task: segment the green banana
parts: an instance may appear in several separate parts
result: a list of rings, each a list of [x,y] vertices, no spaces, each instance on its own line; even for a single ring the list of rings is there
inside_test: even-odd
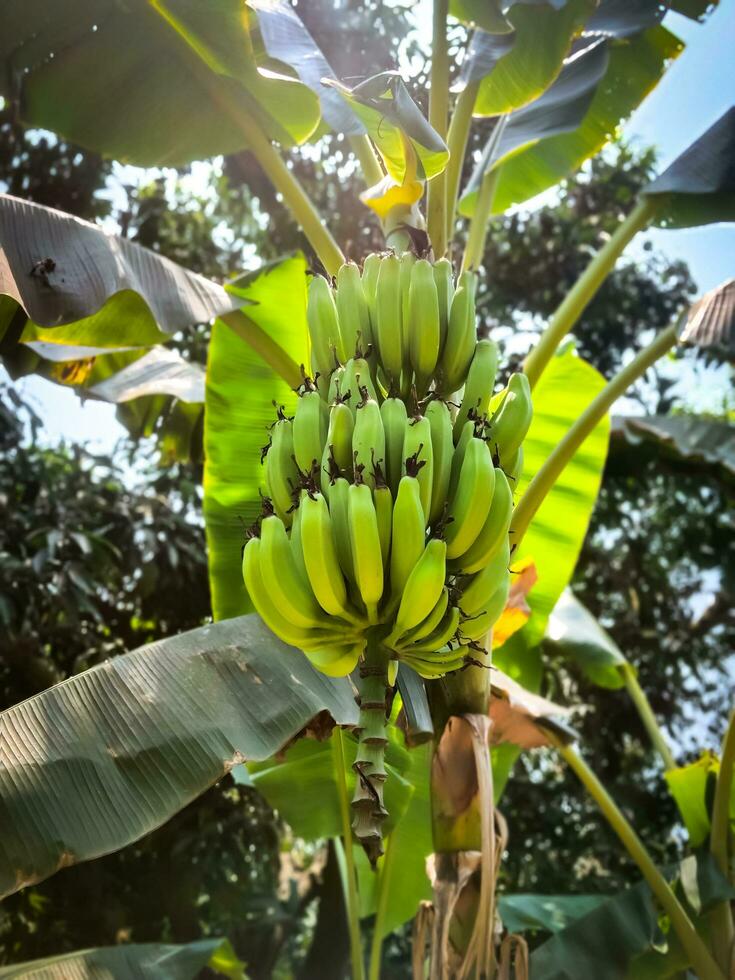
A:
[[[460,622],[460,611],[456,606],[452,606],[447,611],[441,622],[433,632],[421,641],[413,644],[406,649],[413,654],[431,654],[443,649],[456,637]]]
[[[348,519],[351,548],[354,562],[356,582],[371,623],[377,623],[377,609],[383,593],[384,579],[382,557],[376,512],[370,487],[365,482],[349,485],[348,500]]]
[[[274,424],[271,431],[271,442],[265,459],[267,491],[277,514],[286,526],[290,526],[292,519],[293,496],[299,483],[299,471],[294,459],[293,432],[292,421],[282,416]]]
[[[436,286],[439,310],[440,330],[440,339],[439,348],[440,354],[444,349],[448,333],[449,313],[454,292],[453,272],[451,262],[446,258],[440,258],[433,266],[433,275]]]
[[[412,273],[417,257],[411,252],[404,252],[400,258],[400,272],[399,277],[401,298],[402,346],[402,357],[404,370],[408,367],[410,358],[409,347],[409,336],[407,328],[409,309],[409,296]]]
[[[524,453],[524,447],[521,445],[511,457],[503,460],[502,465],[503,472],[507,475],[508,480],[511,482],[514,493],[518,491],[518,483],[521,477],[523,471]]]
[[[332,373],[329,380],[329,384],[327,400],[327,405],[333,405],[336,401],[341,400],[341,393],[345,390],[343,382],[345,369],[343,365],[339,365],[333,369]]]
[[[322,458],[322,485],[326,490],[329,485],[338,476],[343,475],[351,479],[353,471],[353,451],[352,447],[354,427],[353,415],[350,409],[345,403],[338,401],[330,408],[329,419],[329,426]]]
[[[363,400],[357,404],[352,444],[353,465],[356,473],[361,466],[362,481],[368,485],[371,490],[375,489],[376,481],[375,467],[379,465],[382,469],[384,465],[385,453],[385,437],[381,413],[377,401],[367,395],[367,389],[363,388]]]
[[[355,570],[350,539],[348,513],[348,497],[350,484],[345,478],[339,477],[331,484],[329,494],[329,506],[335,547],[340,567],[346,579],[352,584],[356,584]]]
[[[393,509],[392,544],[390,559],[390,582],[391,594],[397,601],[403,593],[408,577],[424,550],[425,540],[425,520],[418,480],[412,476],[404,476],[400,482]]]
[[[416,626],[429,615],[441,596],[446,576],[446,543],[437,537],[429,541],[408,577],[402,596],[391,635],[394,639]]]
[[[293,422],[293,443],[296,462],[304,474],[312,474],[316,464],[320,466],[328,429],[328,409],[316,389],[311,389],[301,394],[298,400]]]
[[[247,543],[243,551],[242,569],[244,582],[249,595],[258,613],[271,631],[286,643],[304,650],[315,648],[337,641],[341,642],[345,629],[343,625],[336,629],[333,625],[317,629],[301,628],[292,623],[277,606],[262,578],[261,569],[265,560],[261,554],[262,543],[260,538],[253,537]]]
[[[336,279],[336,305],[343,348],[348,358],[354,356],[357,350],[366,351],[372,340],[368,306],[357,265],[349,262],[339,268]]]
[[[311,278],[308,289],[307,308],[307,320],[311,342],[311,363],[313,372],[328,378],[335,365],[335,353],[341,361],[345,361],[344,350],[340,336],[338,316],[332,290],[327,280],[319,275]]]
[[[468,583],[462,587],[462,591],[458,603],[463,614],[470,617],[478,614],[486,605],[504,579],[508,574],[508,566],[510,559],[510,548],[507,536],[504,542],[484,568],[470,578]]]
[[[421,491],[421,505],[428,524],[432,497],[434,466],[432,438],[430,421],[425,415],[408,419],[405,429],[402,473],[411,475],[410,468],[414,466]]]
[[[506,575],[481,611],[475,617],[466,620],[460,624],[458,635],[460,643],[475,641],[484,637],[500,618],[506,606],[510,588],[510,576]]]
[[[421,676],[426,679],[433,679],[440,678],[463,667],[466,662],[466,655],[458,649],[456,650],[447,649],[433,654],[419,653],[411,655],[406,652],[401,653],[401,659]]]
[[[386,570],[390,554],[392,531],[392,518],[393,504],[391,491],[382,481],[382,472],[381,479],[377,484],[373,494],[384,570]]]
[[[447,502],[454,451],[452,422],[448,406],[440,400],[431,400],[425,411],[425,415],[429,422],[431,437],[433,460],[433,473],[431,499],[428,518],[429,523],[432,527],[441,519]]]
[[[493,452],[502,463],[506,458],[510,459],[520,447],[530,427],[533,413],[530,387],[527,376],[522,373],[515,373],[510,376],[507,386],[507,393],[499,408],[490,421],[489,426],[488,440]]]
[[[494,491],[495,471],[489,450],[484,441],[478,438],[472,438],[467,445],[455,490],[449,504],[448,515],[451,519],[445,527],[448,558],[456,558],[463,554],[473,544],[484,524],[489,512]]]
[[[297,626],[303,628],[323,627],[329,621],[318,604],[307,575],[303,575],[298,563],[294,557],[284,525],[277,516],[268,516],[261,522],[261,552],[262,556],[261,573],[264,584],[269,591],[274,602],[285,617]]]
[[[380,360],[387,377],[390,387],[397,387],[400,382],[401,372],[403,365],[402,316],[402,302],[400,278],[401,264],[395,256],[388,256],[381,261],[377,280],[375,305],[377,330],[376,334]]]
[[[462,465],[468,444],[475,435],[476,429],[476,424],[469,419],[464,425],[453,454],[450,475],[449,490],[447,500],[451,499],[455,493]]]
[[[302,490],[299,496],[299,502],[293,513],[293,520],[289,536],[289,542],[292,554],[300,576],[304,579],[308,577],[304,556],[301,537],[301,523],[303,512],[301,504],[307,492]]]
[[[450,569],[467,574],[476,573],[486,566],[489,560],[507,537],[513,509],[513,491],[505,474],[501,469],[496,468],[494,489],[490,510],[483,526],[473,544],[457,558],[450,561]]]
[[[327,676],[334,677],[344,677],[351,673],[355,668],[364,647],[364,641],[349,643],[307,651],[306,656],[315,668]]]
[[[480,419],[487,413],[495,382],[498,360],[497,346],[492,340],[484,339],[476,344],[473,357],[468,372],[461,404],[454,423],[454,433],[457,438],[463,426],[471,414]]]
[[[474,351],[476,340],[475,305],[476,277],[474,273],[465,272],[460,276],[458,287],[451,300],[446,340],[439,365],[437,383],[437,390],[444,395],[449,395],[460,388],[464,382]]]
[[[345,369],[341,379],[341,399],[348,403],[353,415],[356,414],[357,406],[362,398],[361,388],[366,388],[370,397],[377,402],[378,398],[374,384],[372,379],[368,362],[363,358],[352,357],[345,365]]]
[[[418,395],[422,396],[427,389],[436,365],[440,343],[440,317],[438,295],[431,264],[423,259],[415,262],[411,270],[407,312],[404,322],[409,345],[409,356],[414,375],[414,382]]]
[[[312,495],[304,492],[300,506],[300,538],[306,573],[317,602],[327,614],[360,625],[361,620],[349,605],[346,587],[336,552],[331,516],[324,496],[319,493]]]
[[[371,253],[364,259],[361,279],[363,291],[369,311],[373,340],[374,341],[377,327],[375,315],[375,307],[377,287],[377,281],[382,259],[378,253]]]
[[[407,414],[404,402],[400,398],[390,397],[383,401],[380,411],[383,422],[385,438],[385,465],[384,470],[387,483],[394,496],[397,492],[398,486],[402,474],[404,437],[407,421]]]
[[[398,646],[401,648],[408,647],[412,644],[424,639],[436,630],[443,619],[448,607],[449,601],[449,594],[448,589],[444,587],[441,594],[434,607],[421,623],[401,636]]]

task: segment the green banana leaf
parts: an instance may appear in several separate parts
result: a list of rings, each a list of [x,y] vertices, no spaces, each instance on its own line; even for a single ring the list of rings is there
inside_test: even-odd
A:
[[[735,221],[735,107],[731,107],[659,176],[641,192],[656,204],[654,222],[665,227],[683,228],[718,222]]]
[[[320,115],[318,98],[305,86],[292,78],[264,75],[257,65],[248,23],[240,0],[218,0],[204,5],[193,0],[153,0],[149,3],[121,4],[113,0],[71,0],[63,4],[50,4],[42,0],[31,0],[5,6],[0,44],[0,94],[18,107],[24,124],[49,129],[80,145],[122,161],[145,166],[173,166],[245,148],[249,142],[237,120],[240,115],[286,146],[305,141],[317,127]]]
[[[343,96],[362,122],[381,156],[389,175],[398,183],[402,183],[414,165],[418,179],[428,179],[442,172],[447,164],[449,153],[444,141],[428,122],[410,95],[405,83],[397,72],[388,71],[372,76],[351,89],[335,80],[326,80]],[[412,149],[414,159],[410,160],[407,154],[407,142]]]
[[[532,612],[527,623],[494,652],[494,662],[503,671],[529,691],[538,691],[542,675],[542,656],[540,646],[550,614],[572,577],[598,494],[606,459],[610,419],[604,418],[582,445],[542,504],[527,532],[518,554],[518,560],[532,559],[539,578],[526,599]],[[604,386],[605,380],[597,371],[568,349],[552,360],[534,391],[534,418],[524,445],[525,461],[519,488],[520,494],[567,429]],[[495,792],[500,795],[518,754],[514,745],[502,745],[493,750]]]
[[[473,111],[475,116],[497,116],[518,109],[541,96],[557,77],[570,50],[575,35],[596,8],[596,0],[569,0],[564,5],[536,4],[515,4],[505,15],[512,26],[514,33],[495,35],[477,29],[473,35],[463,73],[464,83],[481,80]]]
[[[323,79],[336,77],[328,61],[300,19],[296,10],[285,0],[248,0],[248,6],[257,13],[257,25],[265,50],[270,57],[287,65],[294,69],[303,83],[316,93],[320,101],[323,120],[335,131],[351,135],[362,135],[367,131],[357,116],[337,90],[323,84]]]
[[[214,325],[209,346],[205,402],[203,504],[209,556],[209,577],[214,619],[219,620],[247,613],[252,608],[242,580],[241,553],[246,528],[257,518],[261,506],[259,492],[264,477],[260,451],[269,442],[269,428],[276,416],[275,404],[284,406],[287,413],[292,413],[296,399],[295,392],[231,329],[219,321]],[[254,322],[288,352],[297,364],[308,364],[308,331],[306,321],[306,263],[302,254],[259,270],[240,281],[236,289],[238,299]]]
[[[710,813],[712,796],[720,768],[719,760],[713,752],[705,751],[697,760],[689,764],[666,772],[665,776],[669,789],[677,804],[688,833],[690,845],[696,848],[708,839],[711,827]],[[730,804],[730,819],[732,829],[735,833],[735,783],[732,789]]]
[[[256,615],[196,629],[109,660],[1,713],[0,716],[0,898],[70,865],[117,850],[151,832],[242,761],[266,759],[287,744],[319,713],[326,710],[338,724],[356,725],[358,713],[348,679],[332,680],[314,670],[301,652],[287,646],[272,635]]]
[[[449,0],[449,15],[464,23],[474,25],[481,30],[495,34],[510,33],[513,29],[512,25],[503,15],[502,10],[505,5],[499,0]]]
[[[587,609],[574,595],[568,587],[562,594],[548,619],[544,641],[544,649],[559,653],[575,662],[592,682],[602,687],[616,689],[624,686],[624,678],[621,669],[627,662],[625,657],[609,635]]]
[[[521,933],[527,931],[539,931],[558,932],[573,922],[591,912],[607,900],[605,895],[561,895],[511,894],[499,896],[499,911],[504,926],[510,933]]]
[[[111,947],[102,947],[69,953],[0,968],[0,980],[91,980],[195,980],[206,966],[217,968],[220,964],[228,971],[226,975],[232,978],[240,977],[245,980],[244,968],[235,958],[229,943],[225,940],[215,938],[196,941],[185,945],[161,944],[130,944]]]
[[[571,72],[574,60],[566,67],[571,70],[566,77],[563,72],[556,84],[558,88],[552,93],[553,86],[537,101],[518,111],[524,114],[519,120],[509,117],[504,136],[515,144],[507,143],[502,155],[486,155],[481,169],[474,173],[460,203],[460,212],[469,216],[473,212],[480,181],[488,168],[498,169],[498,174],[493,205],[493,213],[499,213],[548,189],[604,147],[618,127],[656,85],[670,63],[683,49],[682,43],[661,25],[608,44],[609,60],[602,78],[594,83],[594,73]],[[582,39],[591,59],[595,39]],[[578,87],[575,93],[565,87],[574,78]],[[523,137],[524,145],[515,142]]]

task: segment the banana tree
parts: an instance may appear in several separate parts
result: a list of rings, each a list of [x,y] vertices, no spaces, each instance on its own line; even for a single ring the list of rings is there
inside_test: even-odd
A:
[[[176,432],[191,433],[204,400],[204,504],[215,624],[96,667],[0,715],[1,876],[5,895],[69,865],[124,846],[156,827],[224,774],[250,760],[255,781],[274,799],[310,760],[334,790],[321,834],[341,838],[354,979],[366,975],[359,919],[376,913],[367,973],[380,977],[382,938],[432,895],[415,919],[414,977],[525,975],[527,950],[494,897],[499,861],[508,838],[495,804],[518,750],[554,746],[583,781],[641,872],[645,907],[666,915],[682,962],[705,979],[727,975],[733,927],[724,887],[701,916],[682,889],[683,876],[657,868],[626,818],[575,749],[562,710],[537,698],[544,633],[575,565],[599,487],[614,401],[677,343],[680,323],[668,326],[609,382],[562,344],[633,235],[652,223],[686,227],[734,217],[735,109],[725,115],[651,185],[554,314],[523,368],[495,386],[501,354],[491,339],[477,337],[475,299],[490,218],[555,184],[596,152],[659,80],[683,45],[661,22],[667,7],[700,19],[709,4],[579,0],[495,3],[434,1],[428,119],[397,72],[373,74],[352,86],[342,82],[286,0],[141,0],[125,7],[108,0],[81,0],[63,10],[33,0],[2,12],[0,91],[23,121],[125,162],[162,167],[248,148],[297,221],[314,254],[295,255],[219,286],[84,223],[8,197],[0,202],[0,351],[15,373],[35,370],[95,397],[139,405],[143,424],[176,398]],[[284,154],[329,129],[344,136],[365,178],[362,202],[382,223],[386,251],[349,262],[294,175]],[[719,770],[710,838],[718,875],[726,881],[731,853],[728,810],[735,738],[730,727]],[[162,346],[174,331],[213,321],[204,395],[198,373]],[[473,119],[491,119],[487,142],[464,186],[465,160]],[[448,25],[462,24],[462,70],[449,65]],[[330,737],[305,750],[290,743],[309,733]],[[287,748],[288,773],[265,760]],[[657,963],[656,934],[640,947]],[[433,852],[430,893],[422,863]]]

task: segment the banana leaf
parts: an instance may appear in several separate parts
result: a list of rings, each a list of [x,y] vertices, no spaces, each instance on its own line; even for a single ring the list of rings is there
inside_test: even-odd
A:
[[[465,84],[481,80],[473,111],[475,116],[496,116],[518,109],[540,97],[554,81],[562,68],[576,34],[596,7],[594,0],[568,0],[562,5],[537,5],[515,4],[505,15],[512,26],[514,33],[494,35],[481,30],[474,31],[463,70],[462,79]]]
[[[729,279],[704,295],[689,309],[684,327],[680,337],[680,343],[695,346],[731,361],[735,360],[735,279]]]
[[[303,83],[316,93],[320,101],[323,120],[334,130],[349,135],[360,135],[366,132],[365,127],[336,89],[323,84],[323,79],[336,77],[328,61],[300,19],[296,10],[285,0],[248,0],[248,6],[256,11],[258,29],[268,56],[293,68]]]
[[[655,457],[683,462],[688,466],[702,466],[731,480],[735,477],[735,425],[725,420],[685,415],[655,416],[617,418],[613,420],[617,453],[626,451],[620,447],[623,442],[630,446],[636,457],[648,457],[648,448]]]
[[[562,594],[548,619],[544,641],[544,648],[562,655],[575,662],[592,682],[605,688],[616,689],[624,686],[624,679],[620,669],[627,661],[613,640],[568,587]]]
[[[49,129],[70,141],[122,161],[145,166],[174,166],[219,154],[239,151],[249,144],[235,117],[238,113],[286,146],[305,141],[317,127],[320,115],[318,98],[296,79],[262,73],[256,61],[249,25],[240,0],[215,0],[204,5],[196,0],[153,0],[149,3],[121,4],[113,0],[69,0],[63,4],[50,4],[42,0],[29,0],[25,3],[5,5],[0,43],[0,94],[17,107],[23,124]]]
[[[63,868],[119,849],[154,830],[243,760],[263,760],[283,748],[319,713],[327,711],[338,724],[356,725],[357,711],[350,681],[330,679],[314,670],[301,652],[288,647],[271,634],[256,615],[196,629],[109,660],[1,713],[0,731],[0,897],[45,878]]]
[[[674,161],[668,168],[643,190],[643,195],[653,200],[656,206],[654,221],[664,227],[683,228],[718,222],[735,221],[735,107],[732,107]]]
[[[237,962],[228,943],[220,938],[198,940],[185,945],[161,944],[125,944],[112,947],[101,947],[64,954],[0,968],[0,980],[90,980],[195,980],[207,966],[216,968],[219,960],[221,965],[227,967],[220,957],[221,948],[229,962],[228,976],[245,978],[241,963],[237,972],[232,971],[232,964]]]

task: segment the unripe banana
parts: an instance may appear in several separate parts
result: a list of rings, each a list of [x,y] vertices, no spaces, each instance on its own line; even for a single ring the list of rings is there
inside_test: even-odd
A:
[[[348,512],[349,482],[343,478],[337,478],[331,486],[329,494],[329,505],[335,548],[341,570],[348,581],[354,585],[356,581],[355,570],[350,539]]]
[[[377,402],[378,398],[374,384],[372,379],[368,362],[363,358],[356,358],[352,357],[345,365],[344,373],[341,379],[341,398],[348,404],[354,416],[358,405],[362,399],[361,387],[367,388],[369,396]]]
[[[435,631],[439,626],[443,619],[448,607],[449,601],[448,589],[444,587],[440,596],[432,610],[419,625],[405,633],[399,640],[398,648],[405,648],[424,639]]]
[[[490,421],[488,439],[493,452],[502,464],[506,458],[510,459],[520,447],[530,427],[533,412],[530,387],[527,376],[522,373],[515,373],[510,376],[507,387],[507,392],[500,407]]]
[[[439,400],[432,400],[424,411],[430,427],[433,458],[433,473],[431,499],[428,520],[433,527],[442,516],[448,499],[450,479],[454,454],[453,431],[450,413],[446,404]]]
[[[351,673],[355,668],[364,647],[364,640],[356,643],[339,644],[334,646],[317,649],[306,652],[307,657],[314,667],[327,676],[334,677],[344,677]]]
[[[448,610],[440,623],[432,634],[407,648],[408,654],[417,654],[430,655],[445,648],[450,642],[456,638],[460,622],[460,611],[456,606],[452,606]]]
[[[322,470],[321,483],[328,497],[328,486],[340,475],[351,479],[353,471],[353,450],[352,446],[354,426],[353,414],[347,405],[339,401],[331,407],[329,415],[329,426],[322,459]]]
[[[406,652],[401,653],[401,659],[421,676],[426,679],[433,679],[440,678],[451,672],[461,669],[466,664],[466,655],[458,650],[445,649],[436,653],[417,653],[412,655]]]
[[[377,326],[375,313],[376,305],[377,280],[382,259],[378,253],[371,253],[365,259],[363,263],[362,276],[362,287],[369,311],[373,340],[374,343],[377,330]]]
[[[393,509],[392,542],[390,561],[390,581],[391,595],[398,600],[403,593],[408,577],[424,550],[425,540],[425,520],[418,481],[415,477],[404,476],[400,482]]]
[[[379,405],[374,399],[369,397],[357,404],[352,443],[353,465],[356,473],[361,466],[362,481],[368,485],[371,490],[375,489],[376,481],[375,467],[379,465],[383,469],[385,457],[385,437]],[[366,395],[366,389],[362,389]]]
[[[449,503],[448,515],[452,519],[447,524],[445,530],[448,558],[457,558],[473,544],[484,524],[489,512],[494,491],[495,472],[491,456],[487,446],[482,439],[472,438],[467,446],[462,464],[456,489]]]
[[[498,620],[506,607],[510,586],[510,576],[506,574],[505,577],[479,614],[472,618],[464,621],[460,624],[458,635],[460,643],[465,643],[469,641],[478,640],[485,636]]]
[[[332,373],[329,380],[329,384],[327,402],[328,405],[332,405],[341,398],[341,394],[345,390],[343,382],[345,369],[343,365],[339,365],[333,369]]]
[[[433,274],[437,291],[440,325],[440,343],[439,348],[440,354],[444,349],[448,331],[449,313],[454,292],[454,282],[451,262],[445,258],[441,258],[433,265]]]
[[[283,523],[276,516],[268,516],[261,522],[261,576],[276,605],[287,619],[302,628],[319,628],[329,622],[318,604],[308,578],[303,573],[294,557]]]
[[[394,256],[388,256],[381,261],[377,282],[376,299],[377,341],[381,363],[391,387],[398,388],[403,364],[402,319],[402,302],[400,278],[401,266],[399,260]]]
[[[443,395],[448,395],[459,389],[464,382],[474,351],[476,339],[475,304],[476,277],[474,273],[464,272],[460,277],[458,287],[452,298],[449,316],[447,336],[438,371],[438,389]]]
[[[317,275],[312,278],[308,288],[307,313],[307,320],[311,341],[311,362],[314,373],[318,372],[328,378],[335,365],[335,351],[341,361],[345,360],[344,349],[341,341],[337,311],[331,287],[323,276]]]
[[[510,551],[508,537],[492,557],[486,566],[470,578],[468,582],[463,588],[458,604],[463,614],[469,617],[475,616],[485,608],[488,602],[508,575],[508,566],[510,559]]]
[[[292,422],[285,418],[279,418],[273,426],[271,432],[271,444],[266,457],[266,484],[268,493],[277,514],[286,526],[291,526],[293,495],[299,482],[298,468],[294,460],[294,451]]]
[[[449,563],[452,571],[460,571],[465,574],[473,574],[483,569],[507,537],[512,514],[513,502],[513,491],[505,474],[501,469],[496,468],[494,490],[490,510],[483,526],[474,542],[467,551]]]
[[[382,557],[376,512],[370,487],[364,483],[349,485],[348,500],[348,518],[351,547],[357,584],[362,600],[365,605],[371,623],[377,622],[377,608],[383,593],[384,579]]]
[[[416,261],[415,255],[411,252],[404,252],[400,258],[400,277],[402,332],[402,355],[404,371],[409,368],[410,361],[409,346],[409,336],[407,328],[409,309],[409,296],[412,271]]]
[[[409,418],[405,429],[402,473],[411,475],[411,467],[415,465],[420,488],[422,509],[428,523],[432,497],[434,465],[430,420],[424,416]],[[416,462],[409,463],[409,459]]]
[[[393,504],[391,490],[383,483],[379,483],[374,490],[374,500],[384,571],[387,570],[388,560],[389,562],[392,531],[392,520]]]
[[[391,660],[388,665],[387,674],[387,683],[389,688],[394,688],[396,684],[398,675],[399,664],[398,660]]]
[[[450,481],[448,499],[451,499],[456,491],[460,473],[466,450],[471,440],[475,436],[476,426],[474,422],[468,420],[464,425],[454,451],[450,474]]]
[[[339,563],[334,542],[334,535],[330,513],[325,498],[319,493],[312,495],[304,493],[300,505],[300,537],[305,567],[312,590],[321,608],[331,616],[339,617],[359,625],[360,620],[355,611],[349,605],[346,586]]]
[[[316,389],[306,391],[299,397],[293,422],[293,441],[295,458],[300,469],[307,474],[312,474],[315,462],[320,467],[328,429],[328,409]]]
[[[310,649],[340,640],[346,626],[340,626],[335,629],[334,625],[317,629],[303,629],[291,622],[277,606],[262,578],[261,569],[265,560],[261,553],[262,543],[258,537],[249,540],[244,549],[242,566],[244,582],[249,595],[258,613],[271,631],[286,643],[304,650]]]
[[[502,468],[511,484],[514,494],[518,491],[518,484],[523,471],[524,453],[524,448],[522,444],[511,457],[502,461]]]
[[[446,575],[446,543],[437,537],[429,541],[407,580],[396,616],[392,636],[396,638],[406,631],[416,626],[429,615],[441,596]]]
[[[407,417],[405,404],[400,398],[390,397],[382,401],[381,412],[385,436],[385,474],[387,483],[395,497],[398,490],[398,485],[401,478],[404,458],[403,449]]]
[[[418,395],[422,396],[427,389],[436,365],[440,343],[440,317],[438,297],[432,266],[428,261],[422,259],[415,262],[411,271],[407,315],[404,321],[409,344],[410,363],[414,373],[414,382]]]
[[[456,417],[454,427],[455,437],[459,437],[461,430],[471,413],[476,417],[480,418],[487,413],[495,382],[498,360],[498,353],[497,346],[492,340],[484,339],[476,344],[473,358],[469,368],[460,408]]]
[[[351,262],[341,266],[337,273],[336,284],[336,305],[343,348],[348,358],[353,357],[358,349],[365,352],[372,340],[368,306],[357,265]]]
[[[300,492],[298,501],[298,505],[293,512],[293,520],[289,536],[289,542],[292,554],[300,576],[305,579],[308,575],[304,558],[301,536],[301,526],[302,512],[301,502],[306,494],[305,490]]]

